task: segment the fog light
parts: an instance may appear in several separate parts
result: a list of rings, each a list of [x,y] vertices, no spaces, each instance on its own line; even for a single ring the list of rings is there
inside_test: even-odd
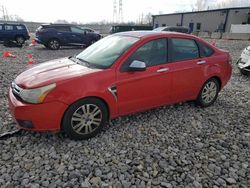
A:
[[[20,127],[22,127],[28,129],[32,129],[33,127],[33,123],[31,121],[25,120],[17,120],[18,123]]]

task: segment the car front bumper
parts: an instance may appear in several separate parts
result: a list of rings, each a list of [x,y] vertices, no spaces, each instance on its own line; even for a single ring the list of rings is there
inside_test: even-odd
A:
[[[249,60],[241,59],[241,58],[237,61],[237,65],[239,69],[249,74],[250,74],[250,58]]]
[[[38,44],[42,44],[42,42],[39,38],[35,37],[34,39]]]
[[[17,99],[12,92],[12,90],[10,87],[8,95],[8,100],[9,106],[12,116],[17,123],[19,128],[27,130],[38,131],[60,131],[61,123],[62,118],[64,113],[68,106],[65,104],[57,101],[53,102],[38,104],[32,104],[24,103]]]

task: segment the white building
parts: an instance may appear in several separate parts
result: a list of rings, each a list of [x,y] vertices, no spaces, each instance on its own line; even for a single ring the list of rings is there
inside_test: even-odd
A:
[[[165,26],[185,26],[189,27],[192,32],[196,32],[200,31],[205,32],[230,32],[231,26],[233,24],[250,24],[250,7],[240,7],[236,8],[230,8],[220,9],[201,11],[192,12],[176,13],[171,14],[153,15],[153,24],[154,28]]]

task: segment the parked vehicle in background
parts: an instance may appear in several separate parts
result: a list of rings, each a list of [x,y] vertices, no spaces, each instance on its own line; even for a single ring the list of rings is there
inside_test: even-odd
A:
[[[99,40],[101,38],[100,34],[98,34],[94,32],[90,32],[81,28],[80,27],[76,25],[66,24],[42,24],[36,31],[36,36],[35,40],[39,43],[44,45],[45,47],[53,50],[57,50],[58,49],[62,46],[88,46]]]
[[[29,33],[27,27],[23,24],[4,23],[3,23],[0,23],[0,41],[8,42],[11,41],[15,41],[18,45],[22,45],[25,41],[30,39]]]
[[[130,32],[118,33],[104,38],[92,45],[76,56],[59,59],[40,64],[29,69],[20,74],[12,83],[9,93],[9,105],[12,113],[20,128],[35,131],[65,131],[68,136],[73,139],[86,139],[95,136],[103,127],[108,120],[121,116],[165,105],[187,101],[195,101],[200,107],[207,107],[213,104],[222,88],[226,85],[230,78],[232,70],[231,64],[231,58],[228,52],[219,49],[196,36],[179,33],[144,31],[142,32]]]
[[[250,75],[250,46],[249,46],[245,48],[242,53],[238,61],[237,60],[237,65],[240,71],[243,75]]]
[[[166,27],[159,27],[154,29],[153,31],[168,31],[177,32],[190,34],[191,33],[189,28],[188,27],[178,26],[168,26]]]
[[[80,26],[80,28],[87,32],[91,32],[95,33],[100,34],[100,32],[88,27],[86,27]]]
[[[112,34],[120,32],[130,31],[145,30],[152,30],[153,28],[153,26],[145,25],[116,25],[112,26],[110,30],[110,34]]]

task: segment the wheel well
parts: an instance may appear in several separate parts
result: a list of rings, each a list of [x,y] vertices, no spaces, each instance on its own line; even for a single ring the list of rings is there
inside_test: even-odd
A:
[[[221,90],[221,84],[222,86],[221,79],[217,76],[213,76],[215,77],[211,77],[210,79],[214,78],[215,79],[218,81],[219,85],[219,90]]]
[[[105,106],[107,110],[107,115],[108,117],[107,118],[109,121],[110,117],[110,110],[109,106],[105,100],[99,97],[94,96],[91,96],[87,97],[81,98],[76,101],[75,101],[69,105],[67,109],[65,110],[61,119],[61,130],[62,128],[62,121],[64,116],[66,112],[70,106],[78,101],[85,99],[89,99],[90,98],[100,100]]]
[[[16,37],[21,37],[25,38],[24,35],[20,34],[17,34],[15,37],[16,40],[18,38]]]
[[[47,41],[46,45],[52,40],[56,40],[60,43],[59,44],[61,43],[59,39],[54,37],[53,38],[49,38]]]
[[[108,118],[107,116],[108,121],[110,118],[110,111],[109,106],[105,100],[99,97],[98,97],[92,96],[94,97],[87,97],[83,99],[90,98],[94,98],[99,100],[104,103],[105,107],[106,105],[107,113]]]

